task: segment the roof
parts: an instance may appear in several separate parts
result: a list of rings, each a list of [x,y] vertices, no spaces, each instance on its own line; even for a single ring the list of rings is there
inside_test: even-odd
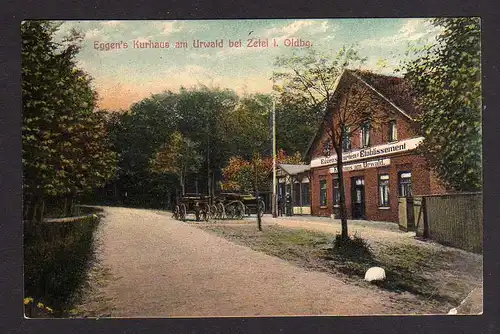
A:
[[[342,78],[347,72],[361,81],[379,95],[402,114],[410,120],[419,115],[421,112],[417,106],[414,95],[411,90],[408,82],[403,78],[378,74],[364,70],[356,70],[346,69],[340,75],[334,89],[334,95],[340,81],[341,76]],[[304,156],[308,155],[319,133],[323,124],[322,122],[308,144],[307,150],[305,151]]]
[[[310,165],[302,165],[284,164],[278,164],[279,167],[288,174],[291,175],[296,175],[310,170]]]
[[[406,113],[413,118],[418,116],[421,112],[416,103],[415,96],[410,87],[408,81],[400,77],[383,75],[363,70],[348,70],[352,73],[360,77],[360,78],[379,92],[387,99]]]

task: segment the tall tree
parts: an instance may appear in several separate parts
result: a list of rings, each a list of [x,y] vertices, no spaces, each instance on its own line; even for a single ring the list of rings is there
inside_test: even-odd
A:
[[[480,68],[480,18],[439,18],[431,20],[432,24],[442,29],[435,44],[418,49],[401,67],[406,77],[411,83],[416,93],[417,100],[423,112],[418,120],[424,139],[419,148],[439,177],[449,187],[458,191],[476,191],[481,189],[482,181],[481,137],[481,91]]]
[[[232,90],[206,87],[202,86],[188,89],[184,88],[179,91],[179,101],[177,105],[179,116],[179,131],[187,136],[192,140],[200,144],[199,151],[202,155],[204,159],[204,173],[200,173],[200,177],[206,185],[206,190],[209,195],[214,195],[216,182],[219,177],[220,170],[231,155],[227,143],[224,139],[226,135],[224,131],[223,123],[226,114],[234,109],[238,101],[238,97]],[[202,175],[207,176],[204,179]]]
[[[24,195],[34,201],[39,201],[48,196],[62,196],[75,195],[103,185],[113,174],[115,169],[115,154],[110,150],[106,130],[103,124],[102,114],[95,112],[97,96],[91,85],[91,78],[82,70],[77,67],[75,59],[80,47],[81,35],[73,31],[60,43],[56,43],[53,38],[60,25],[42,21],[26,21],[21,24],[22,52],[23,144],[23,181]]]
[[[362,64],[366,60],[359,56],[357,51],[350,47],[343,47],[333,56],[322,54],[311,49],[303,56],[294,55],[290,57],[278,57],[274,65],[279,69],[274,73],[275,89],[284,97],[305,104],[312,111],[319,123],[323,123],[323,129],[329,138],[328,145],[336,152],[340,195],[340,213],[342,229],[342,238],[348,238],[347,214],[345,199],[345,190],[343,176],[343,162],[342,155],[343,149],[350,137],[359,130],[361,126],[369,124],[373,128],[377,122],[374,116],[375,107],[367,87],[362,85],[352,76],[344,76],[344,83],[339,86],[339,81],[343,72],[346,68],[353,68]]]
[[[198,145],[188,138],[184,137],[181,133],[176,131],[171,136],[169,141],[160,147],[151,161],[151,170],[155,173],[161,174],[168,173],[174,174],[178,177],[182,195],[185,195],[185,182],[187,174],[198,172],[202,157],[197,151]]]

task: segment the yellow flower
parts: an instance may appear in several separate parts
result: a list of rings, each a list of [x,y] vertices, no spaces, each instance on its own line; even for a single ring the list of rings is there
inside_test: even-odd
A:
[[[38,309],[39,308],[43,308],[44,306],[44,304],[40,302],[37,304]]]
[[[53,313],[53,309],[49,308],[51,307],[46,307],[46,310],[51,313]]]
[[[33,298],[29,297],[25,298],[24,299],[24,305],[26,305],[30,303],[31,302],[33,302]]]

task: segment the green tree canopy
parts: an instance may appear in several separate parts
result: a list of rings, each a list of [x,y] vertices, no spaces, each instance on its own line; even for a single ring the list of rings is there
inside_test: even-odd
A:
[[[101,187],[115,172],[115,154],[110,150],[103,115],[95,111],[97,96],[91,85],[91,77],[76,66],[75,57],[79,50],[80,35],[73,30],[63,43],[55,43],[53,37],[58,28],[57,24],[41,21],[24,21],[21,26],[22,48],[22,79],[23,121],[22,138],[24,186],[25,195],[40,199],[47,196],[72,195],[84,192],[96,187]]]
[[[423,112],[418,120],[425,139],[419,147],[421,152],[425,155],[431,167],[447,186],[458,191],[473,191],[481,189],[482,179],[481,136],[481,89],[480,66],[480,18],[441,18],[431,20],[434,25],[443,28],[435,44],[421,48],[402,67],[406,77],[411,83],[416,93],[417,100]]]
[[[180,132],[176,131],[171,136],[169,141],[160,147],[160,149],[155,153],[154,157],[151,161],[151,169],[154,173],[163,174],[168,173],[175,174],[178,178],[180,183],[182,194],[185,194],[185,179],[187,174],[198,172],[202,159],[200,155],[197,151],[198,145],[190,139],[183,136]]]

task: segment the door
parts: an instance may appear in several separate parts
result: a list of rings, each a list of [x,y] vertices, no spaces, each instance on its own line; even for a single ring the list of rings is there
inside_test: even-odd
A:
[[[364,181],[364,177],[351,177],[351,192],[352,196],[351,200],[352,206],[352,215],[353,219],[365,219],[365,198]]]

